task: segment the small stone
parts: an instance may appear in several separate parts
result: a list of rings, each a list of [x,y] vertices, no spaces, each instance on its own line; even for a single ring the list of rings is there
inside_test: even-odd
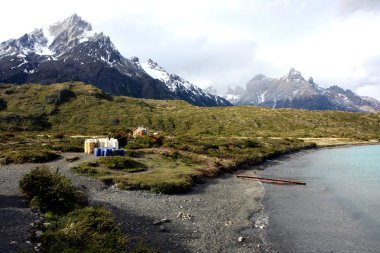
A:
[[[241,236],[238,238],[238,242],[242,242],[246,239],[245,238]]]
[[[34,227],[34,223],[30,223],[30,226]]]
[[[167,229],[164,227],[166,226],[160,225],[159,230],[162,232],[167,232]]]
[[[49,222],[45,222],[44,224],[43,222],[43,226],[46,228],[50,226],[51,224]]]
[[[37,243],[37,247],[41,247],[42,245],[42,243]]]
[[[162,220],[161,218],[161,223],[165,223],[170,222],[170,219],[164,218]]]
[[[36,238],[40,238],[43,234],[43,232],[39,230],[38,229],[35,233]]]
[[[31,244],[31,242],[30,241],[26,241],[27,244]]]
[[[156,219],[157,220],[154,220],[152,224],[155,225],[159,225],[163,223],[161,221]]]
[[[264,229],[264,225],[260,225],[259,227],[260,229]]]
[[[16,241],[12,241],[11,240],[10,245],[14,244],[18,244],[17,243]]]

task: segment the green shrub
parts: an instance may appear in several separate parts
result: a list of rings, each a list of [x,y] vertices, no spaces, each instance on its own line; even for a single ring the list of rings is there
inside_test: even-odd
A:
[[[118,156],[113,156],[109,157],[101,157],[97,159],[97,163],[98,162],[103,165],[110,169],[115,170],[127,170],[147,167],[142,163],[134,160],[128,157]]]
[[[146,148],[159,147],[163,145],[164,138],[162,136],[158,136],[148,135],[150,136],[145,136],[137,137],[132,140],[129,141],[127,145],[127,147],[133,149]]]
[[[44,252],[94,252],[114,253],[117,252],[126,252],[127,244],[127,237],[121,232],[120,228],[116,225],[109,211],[99,208],[88,207],[75,210],[60,218],[54,226],[52,226],[45,232],[41,238],[42,248]]]
[[[86,201],[84,195],[77,191],[71,184],[69,180],[57,172],[53,173],[46,167],[37,167],[27,174],[20,180],[19,185],[24,195],[31,205],[32,206],[38,209],[42,212],[52,211],[55,213],[66,213],[77,207],[84,205]]]
[[[63,152],[84,152],[84,149],[83,144],[85,139],[83,138],[65,138],[63,137],[61,138],[53,144],[52,149]],[[60,134],[57,135],[60,136]]]
[[[35,163],[42,163],[49,162],[58,158],[60,155],[55,152],[51,151],[47,149],[35,146],[26,146],[20,147],[14,144],[14,148],[2,150],[0,156],[4,157],[6,164],[13,163],[24,163],[28,162]]]
[[[246,148],[254,148],[261,147],[262,144],[259,141],[251,139],[246,139],[244,142],[243,146]]]
[[[81,163],[73,167],[72,166],[72,170],[81,175],[84,175],[96,177],[103,176],[109,174],[110,174],[110,172],[106,172],[102,169],[100,168],[98,163],[90,162],[84,161],[86,162],[81,162]]]

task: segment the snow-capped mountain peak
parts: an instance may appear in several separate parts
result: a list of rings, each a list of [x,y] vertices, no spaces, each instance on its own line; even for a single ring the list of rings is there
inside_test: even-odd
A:
[[[93,32],[91,24],[83,20],[76,13],[68,18],[56,23],[52,25],[48,28],[49,35],[54,39],[49,46],[49,49],[53,51],[57,54],[60,54],[77,45],[90,39],[97,35],[97,34]]]
[[[25,34],[18,39],[11,39],[0,44],[0,57],[5,55],[14,54],[20,54],[25,55],[29,53],[36,52],[43,52],[42,48],[47,46],[47,40],[44,36],[43,31],[42,29],[35,29],[34,31],[28,34]]]
[[[93,30],[91,24],[84,20],[76,14],[73,14],[73,15],[61,21],[56,22],[52,25],[50,25],[48,29],[51,35],[57,38],[60,34],[65,33],[67,33],[71,35],[70,37],[77,37],[83,34],[84,32]]]
[[[279,79],[282,80],[286,80],[288,82],[301,82],[306,81],[302,75],[300,71],[295,70],[295,68],[291,68],[288,74],[289,75],[287,75]]]
[[[26,55],[30,53],[34,53],[40,55],[55,55],[53,56],[61,55],[81,43],[86,41],[98,39],[105,35],[93,32],[91,24],[83,20],[76,14],[73,15],[46,28],[36,29],[30,33],[25,34],[17,39],[11,39],[0,44],[0,57],[12,53]]]
[[[216,103],[219,105],[231,105],[228,101],[218,96],[210,94],[186,80],[179,76],[175,74],[168,73],[164,68],[159,65],[153,60],[149,59],[147,63],[142,63],[141,66],[147,74],[148,74],[152,77],[161,81],[166,85],[169,90],[175,93],[178,97],[183,98],[187,97],[194,102],[199,100],[201,104],[206,105],[210,103]]]
[[[101,33],[95,33],[92,29],[92,25],[75,14],[67,18],[41,29],[36,29],[32,32],[24,35],[17,39],[11,39],[0,44],[0,82],[21,84],[30,82],[47,84],[52,83],[72,81],[81,81],[95,85],[107,92],[116,95],[124,95],[142,98],[171,99],[181,99],[195,105],[212,106],[231,105],[228,101],[216,96],[210,95],[176,75],[167,72],[155,62],[150,60],[145,64],[140,64],[137,56],[130,60],[122,56],[116,48],[109,37]]]

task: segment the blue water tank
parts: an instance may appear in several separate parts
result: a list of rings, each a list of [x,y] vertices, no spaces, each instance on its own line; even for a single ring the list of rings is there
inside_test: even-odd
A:
[[[119,149],[118,152],[119,157],[120,156],[124,156],[125,155],[125,151],[123,149]]]
[[[95,156],[101,156],[102,154],[102,149],[100,148],[95,148],[94,151]]]
[[[108,148],[105,148],[104,152],[104,156],[111,156],[112,154],[112,149]]]

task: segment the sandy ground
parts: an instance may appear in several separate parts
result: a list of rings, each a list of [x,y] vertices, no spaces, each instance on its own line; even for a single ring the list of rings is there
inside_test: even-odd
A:
[[[77,175],[71,172],[69,167],[76,164],[67,162],[64,158],[77,156],[82,158],[77,162],[94,159],[93,155],[75,154],[64,154],[62,159],[46,164],[53,169],[59,168],[60,172],[69,177],[75,185],[85,190],[92,204],[102,206],[111,210],[122,227],[130,237],[131,244],[137,244],[140,237],[150,246],[158,247],[164,252],[170,251],[179,252],[269,252],[270,244],[266,235],[266,219],[260,203],[264,193],[262,186],[258,182],[236,178],[234,175],[227,175],[214,179],[209,179],[206,184],[197,185],[188,194],[174,195],[154,194],[141,191],[123,191],[111,186],[106,186],[101,181]],[[35,246],[30,242],[31,228],[30,223],[35,222],[38,216],[27,208],[18,189],[18,180],[37,164],[23,164],[21,165],[0,166],[0,252],[15,252],[19,249],[31,250]],[[255,171],[245,171],[245,174],[253,174]]]

